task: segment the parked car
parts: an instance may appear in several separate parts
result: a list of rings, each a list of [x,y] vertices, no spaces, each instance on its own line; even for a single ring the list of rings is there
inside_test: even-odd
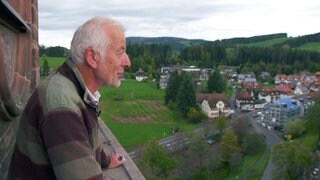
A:
[[[212,145],[216,143],[217,142],[213,139],[211,138],[209,138],[205,141],[209,144]]]

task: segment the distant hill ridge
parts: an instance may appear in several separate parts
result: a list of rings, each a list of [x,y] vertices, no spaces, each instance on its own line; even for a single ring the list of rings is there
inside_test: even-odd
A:
[[[170,46],[174,50],[179,50],[183,48],[204,43],[221,43],[226,46],[241,45],[252,44],[261,42],[268,41],[275,39],[283,39],[279,43],[278,41],[273,44],[268,45],[271,46],[281,46],[288,45],[289,47],[296,48],[305,44],[313,42],[320,43],[320,33],[306,35],[295,37],[288,37],[286,33],[277,33],[273,34],[264,35],[249,37],[238,37],[227,39],[218,40],[212,41],[200,39],[191,39],[172,37],[127,37],[127,43],[135,44],[136,43],[141,43],[150,44],[154,43],[161,44],[166,44]]]
[[[199,39],[190,39],[174,37],[127,37],[126,39],[127,43],[136,44],[136,43],[141,44],[141,43],[148,44],[166,44],[170,46],[173,50],[177,51],[185,47],[201,44],[206,42],[210,42],[210,41]]]
[[[234,38],[226,39],[221,40],[222,43],[227,44],[242,44],[251,43],[255,43],[263,41],[265,41],[278,38],[287,38],[287,33],[279,33],[275,34],[263,35],[258,36],[248,37],[246,38],[242,37],[238,37]]]
[[[126,39],[127,43],[136,44],[166,44],[170,46],[173,51],[179,51],[184,48],[205,43],[215,43],[222,44],[227,47],[238,45],[257,46],[262,46],[264,47],[269,46],[273,46],[278,47],[287,46],[293,48],[305,47],[300,49],[309,49],[314,50],[320,52],[320,32],[318,33],[312,34],[295,37],[288,37],[286,33],[280,33],[247,37],[238,37],[227,39],[218,40],[212,41],[201,39],[190,39],[175,37],[127,37]],[[43,45],[39,45],[39,53],[41,56],[44,52],[47,56],[58,57],[62,57],[69,53],[69,49],[60,46],[50,47],[46,47]]]

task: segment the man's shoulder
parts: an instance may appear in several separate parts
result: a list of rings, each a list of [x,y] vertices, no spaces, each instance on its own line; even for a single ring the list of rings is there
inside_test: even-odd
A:
[[[45,93],[46,107],[47,111],[50,111],[56,109],[67,108],[73,110],[78,111],[79,107],[79,103],[83,102],[82,101],[80,96],[79,95],[75,86],[71,81],[60,74],[56,74],[49,79],[51,80],[48,80],[47,85],[45,89]]]

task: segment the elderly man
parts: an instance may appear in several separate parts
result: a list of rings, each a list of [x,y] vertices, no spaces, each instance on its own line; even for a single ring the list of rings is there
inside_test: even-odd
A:
[[[124,28],[117,22],[109,18],[95,17],[84,24],[77,29],[72,40],[69,58],[55,72],[51,74],[43,84],[37,88],[30,98],[21,117],[20,126],[18,130],[17,139],[10,166],[9,179],[102,179],[102,168],[113,168],[123,164],[124,160],[119,153],[115,153],[106,156],[98,139],[98,120],[99,112],[98,105],[100,95],[98,91],[102,86],[106,86],[119,87],[124,73],[124,68],[129,67],[131,64],[126,52],[126,42],[124,32]]]

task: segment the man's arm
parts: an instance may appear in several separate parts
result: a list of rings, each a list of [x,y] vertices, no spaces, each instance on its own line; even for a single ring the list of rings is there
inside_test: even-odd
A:
[[[89,142],[89,137],[90,135],[81,117],[77,113],[70,111],[65,110],[67,109],[63,109],[57,111],[49,112],[46,117],[42,124],[41,128],[41,132],[42,138],[48,152],[49,158],[53,167],[55,174],[57,179],[102,179],[102,171],[100,166],[95,158],[94,150],[91,146]]]

